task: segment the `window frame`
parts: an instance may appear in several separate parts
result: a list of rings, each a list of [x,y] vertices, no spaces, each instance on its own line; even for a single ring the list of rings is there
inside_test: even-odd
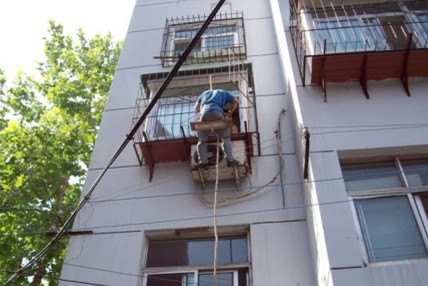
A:
[[[184,274],[193,274],[194,280],[190,285],[198,285],[199,275],[204,274],[213,274],[214,270],[214,266],[212,264],[208,265],[195,265],[173,266],[146,267],[148,259],[148,254],[151,241],[159,242],[167,240],[188,240],[186,241],[205,239],[214,239],[213,235],[207,234],[213,231],[205,229],[200,231],[196,228],[193,232],[186,229],[183,234],[179,231],[158,231],[146,234],[146,244],[145,251],[144,266],[142,269],[142,286],[147,286],[150,275]],[[235,228],[229,227],[219,228],[219,240],[223,237],[230,238],[245,238],[246,244],[246,251],[247,261],[244,263],[235,263],[219,265],[216,265],[216,270],[217,274],[224,273],[233,273],[233,286],[239,286],[239,271],[245,271],[246,279],[246,286],[251,285],[250,280],[251,263],[250,242],[250,237],[248,228],[245,226],[236,226]],[[186,284],[181,285],[186,286]]]
[[[226,23],[222,25],[220,20],[212,22],[215,24],[219,24],[220,26],[208,27],[204,34],[202,34],[200,41],[197,43],[201,43],[199,48],[194,50],[189,54],[194,56],[196,53],[200,52],[205,53],[203,52],[218,51],[236,47],[239,43],[239,27],[237,21],[234,24]],[[169,56],[173,57],[181,54],[184,50],[176,51],[176,43],[187,43],[186,47],[190,43],[197,31],[192,25],[184,24],[178,24],[170,27],[173,31],[169,44],[171,50]],[[215,49],[210,49],[207,45],[207,39],[218,38],[225,37],[226,36],[233,36],[233,44],[234,45]],[[218,28],[222,28],[225,27],[234,27],[232,31],[211,35],[208,31]],[[183,33],[189,33],[191,37],[185,38],[177,38],[176,36],[178,32]],[[186,30],[186,25],[188,27]]]
[[[143,281],[142,285],[147,286],[148,280],[151,275],[157,275],[180,274],[193,274],[194,280],[192,281],[188,281],[187,283],[181,282],[183,286],[190,285],[195,286],[199,285],[199,276],[205,274],[213,274],[213,269],[211,268],[203,269],[205,268],[198,268],[194,267],[190,269],[157,271],[152,269],[148,269],[144,270],[143,277]],[[239,280],[239,271],[245,268],[246,272],[246,286],[250,286],[249,279],[249,266],[243,267],[236,267],[232,269],[222,268],[217,269],[216,274],[229,273],[233,273],[233,286],[239,286],[240,281]]]
[[[354,162],[341,162],[341,166],[346,165],[351,165],[357,163],[373,163],[389,161],[393,160],[396,167],[403,186],[399,188],[385,189],[353,190],[347,191],[347,193],[350,198],[351,209],[357,232],[362,249],[364,249],[363,254],[363,260],[367,263],[373,264],[386,263],[395,263],[408,260],[416,260],[409,258],[403,258],[395,260],[388,260],[376,262],[373,259],[369,254],[370,250],[366,242],[367,239],[364,234],[359,216],[355,201],[361,199],[385,198],[395,196],[406,197],[408,202],[420,234],[427,255],[424,257],[415,259],[428,259],[428,216],[422,204],[420,197],[421,194],[428,194],[428,185],[420,186],[409,186],[403,167],[401,162],[414,159],[421,159],[419,158],[401,158],[396,155],[393,159],[387,160],[384,159],[380,160],[375,159],[361,160]],[[428,159],[424,157],[423,159]]]

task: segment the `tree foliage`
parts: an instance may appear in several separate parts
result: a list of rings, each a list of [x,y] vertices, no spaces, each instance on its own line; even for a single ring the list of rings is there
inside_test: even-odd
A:
[[[11,275],[6,271],[16,271],[21,267],[51,240],[47,232],[58,230],[77,204],[96,134],[121,48],[121,43],[114,43],[110,34],[103,36],[99,35],[89,38],[80,29],[75,37],[64,35],[62,25],[49,21],[48,36],[45,40],[45,61],[40,62],[37,75],[31,76],[21,73],[10,86],[4,87],[7,82],[4,73],[0,71],[0,158],[0,281],[5,281]],[[58,277],[66,249],[67,239],[62,239],[40,262],[32,272],[42,269],[50,276]],[[20,285],[33,279],[30,277],[15,279],[10,285]],[[56,285],[57,281],[45,278],[43,284]]]

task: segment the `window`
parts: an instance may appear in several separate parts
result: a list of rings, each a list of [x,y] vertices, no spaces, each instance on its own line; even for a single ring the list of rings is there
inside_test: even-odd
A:
[[[196,132],[190,130],[190,122],[198,120],[194,111],[194,106],[199,96],[204,90],[209,89],[209,86],[190,86],[186,89],[174,90],[175,89],[170,90],[173,94],[159,99],[155,107],[149,116],[146,122],[145,132],[150,139],[161,140],[168,140],[192,136],[196,136]],[[222,88],[227,90],[233,94],[243,103],[240,92],[236,86],[230,85],[223,83],[219,83],[214,86],[214,88]],[[240,115],[238,111],[233,118],[238,133],[240,129]]]
[[[189,64],[196,63],[227,61],[231,55],[240,59],[246,59],[246,54],[243,19],[242,13],[232,13],[228,12],[220,14],[211,22],[190,54],[185,63]],[[183,52],[198,32],[202,24],[206,19],[201,16],[193,16],[184,18],[168,19],[166,25],[163,43],[161,53],[161,58],[163,66],[167,66],[173,64]]]
[[[229,236],[219,238],[217,248],[216,276],[213,275],[213,269],[215,241],[213,237],[205,238],[176,239],[166,240],[158,240],[149,241],[145,271],[144,272],[144,286],[172,286],[215,285],[214,280],[220,285],[229,286],[248,286],[248,270],[249,266],[247,236],[245,235]]]
[[[147,121],[147,130],[151,137],[166,139],[180,138],[183,136],[190,136],[191,132],[189,128],[191,121],[195,121],[194,105],[198,97],[198,94],[186,94],[184,95],[180,95],[176,97],[166,97],[160,99],[151,116],[151,120]]]
[[[315,25],[318,30],[316,33],[316,39],[315,48],[318,52],[322,52],[324,48],[324,39],[326,42],[326,53],[333,52],[349,52],[370,50],[385,49],[385,44],[383,32],[379,25],[376,18],[364,18],[360,19],[356,18],[344,18],[339,20],[319,19],[315,20]]]
[[[227,26],[211,27],[206,30],[201,39],[194,48],[191,55],[194,55],[201,51],[210,51],[221,50],[229,48],[233,48],[235,46],[235,42],[238,43],[238,27],[235,25],[231,26]],[[178,56],[183,53],[183,52],[187,46],[191,41],[196,34],[198,30],[194,29],[190,29],[178,30],[181,28],[177,28],[173,40],[173,55]]]
[[[410,259],[424,258],[428,257],[427,248],[427,228],[428,224],[427,217],[428,159],[422,159],[408,160],[397,158],[385,161],[378,161],[366,163],[342,164],[342,171],[345,184],[348,193],[354,200],[355,208],[368,257],[370,262],[377,262]]]
[[[346,165],[342,166],[343,175],[347,191],[369,190],[374,189],[382,189],[402,187],[403,186],[397,169],[393,161],[385,161],[383,162],[367,163]]]
[[[396,197],[387,197],[356,200],[355,203],[365,243],[370,261],[375,262],[394,260],[421,258],[427,257],[427,251],[410,204],[407,196],[398,196]]]

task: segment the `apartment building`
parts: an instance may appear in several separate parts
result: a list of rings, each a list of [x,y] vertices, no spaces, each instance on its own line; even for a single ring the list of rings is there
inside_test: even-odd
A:
[[[427,216],[428,154],[428,78],[428,4],[422,1],[227,0],[195,45],[186,61],[165,88],[165,80],[218,2],[211,0],[137,0],[102,121],[84,189],[90,189],[142,115],[147,115],[130,142],[97,184],[91,196],[76,218],[61,276],[61,285],[75,285],[70,280],[99,285],[138,285],[149,286],[194,285],[426,285],[428,260]],[[241,164],[229,168],[225,163],[218,139],[214,136],[208,141],[211,160],[220,162],[205,170],[195,170],[196,120],[193,106],[199,94],[206,89],[228,89],[239,101],[239,107],[234,117],[231,137],[235,157]],[[160,89],[163,93],[152,107]]]

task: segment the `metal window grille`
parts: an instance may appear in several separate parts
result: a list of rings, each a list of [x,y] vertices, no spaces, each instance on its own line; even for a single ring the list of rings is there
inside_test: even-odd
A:
[[[230,54],[232,53],[242,59],[246,59],[246,47],[244,29],[243,12],[235,12],[233,13],[221,13],[215,18],[202,36],[200,40],[187,59],[186,64],[229,61]],[[163,66],[169,66],[173,65],[195,35],[207,16],[197,16],[167,19],[166,21],[161,52],[159,57]]]

